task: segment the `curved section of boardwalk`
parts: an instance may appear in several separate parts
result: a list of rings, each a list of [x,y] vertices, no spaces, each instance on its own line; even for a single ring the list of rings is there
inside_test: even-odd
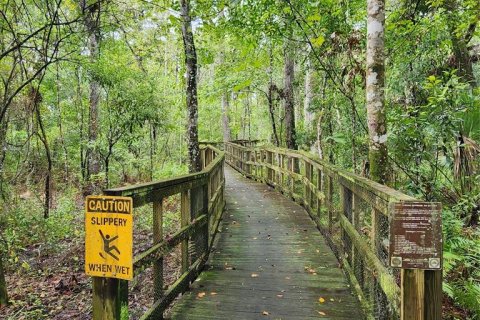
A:
[[[226,167],[226,209],[213,253],[204,271],[192,286],[192,290],[184,294],[172,309],[171,319],[303,319],[362,319],[360,305],[352,293],[334,255],[304,209],[269,187],[265,185],[245,178],[231,168]]]

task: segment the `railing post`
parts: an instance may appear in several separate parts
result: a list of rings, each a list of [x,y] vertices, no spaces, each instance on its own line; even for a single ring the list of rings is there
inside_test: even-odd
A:
[[[273,169],[272,169],[269,167],[267,167],[267,182],[270,182],[268,183],[273,184]],[[274,164],[273,163],[273,153],[269,151],[267,151],[267,157],[266,162],[270,165]]]
[[[382,239],[388,238],[388,221],[386,221],[386,216],[381,212],[375,209],[372,209],[372,213],[371,242],[372,248],[375,253],[378,257],[382,257],[384,254],[384,250],[382,242]],[[379,319],[388,319],[388,302],[383,294],[382,295],[383,291],[380,286],[379,281],[375,278],[373,278],[373,285],[372,289],[373,295],[373,304],[372,304],[374,312],[379,316]],[[414,320],[415,318],[404,318],[410,320],[410,319]],[[384,317],[380,317],[381,314]],[[402,275],[403,278],[403,272]]]
[[[190,223],[190,195],[188,190],[181,193],[181,226],[182,228],[186,226]],[[182,261],[181,268],[182,274],[188,270],[190,263],[189,258],[188,243],[188,239],[181,242],[181,257]]]
[[[206,164],[206,150],[208,149],[204,148],[202,149],[200,149],[200,157],[201,167],[202,169],[205,168]]]
[[[207,215],[207,221],[208,219],[208,184],[195,188],[190,190],[190,196],[190,219],[193,220],[204,213]],[[207,222],[205,229],[201,230],[195,234],[194,234],[192,238],[193,244],[191,252],[191,260],[193,264],[208,248],[208,224]]]
[[[259,172],[260,167],[259,166],[259,158],[260,152],[258,150],[254,149],[254,161],[255,175],[255,179],[259,179],[261,174]]]
[[[290,155],[288,156],[287,157],[287,170],[289,173],[289,186],[288,186],[291,200],[292,199],[294,199],[294,183],[295,179],[293,173],[294,170],[293,165],[293,159]]]
[[[352,220],[352,207],[353,202],[352,191],[346,187],[340,184],[340,206],[341,206],[339,214],[344,216],[351,224]],[[346,259],[350,265],[351,261],[351,252],[348,247],[349,243],[348,236],[343,228],[341,228],[342,247],[341,245],[338,250],[342,252],[339,255],[343,258],[341,259]]]
[[[308,161],[304,160],[305,172],[305,176],[306,180],[304,183],[304,204],[307,209],[310,213],[312,212],[311,205],[312,201],[310,184],[312,179],[312,167]]]
[[[332,234],[333,230],[333,208],[332,210],[333,202],[333,178],[329,176],[327,176],[325,181],[329,181],[325,185],[325,195],[326,199],[325,203],[327,208],[328,216],[328,229],[330,234]]]
[[[322,193],[322,172],[319,168],[317,171],[317,192],[316,196],[317,202],[317,217],[320,218],[321,216],[322,201],[320,197],[320,196]]]
[[[357,249],[353,243],[352,248],[352,270],[353,270],[358,283],[362,286],[364,285],[364,267],[362,259]],[[352,211],[352,223],[354,227],[357,232],[361,233],[360,209],[360,199],[354,192],[352,195],[353,210]]]
[[[252,165],[247,163],[251,161],[251,150],[247,150],[245,151],[246,155],[246,169],[248,175],[251,176],[252,174]]]
[[[158,198],[153,203],[153,241],[154,245],[162,242],[163,238],[163,198]],[[161,299],[163,296],[163,287],[164,283],[163,274],[163,256],[153,263],[154,283],[154,302]],[[163,313],[161,314],[155,314],[156,319],[163,319]]]

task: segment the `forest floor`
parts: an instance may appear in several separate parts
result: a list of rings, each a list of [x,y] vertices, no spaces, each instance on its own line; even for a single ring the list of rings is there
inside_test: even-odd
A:
[[[11,320],[29,320],[52,319],[56,320],[77,319],[81,320],[91,319],[92,307],[92,300],[91,278],[84,274],[84,225],[83,204],[78,203],[77,207],[78,211],[71,222],[78,227],[79,232],[75,232],[54,243],[33,244],[20,250],[15,263],[7,263],[6,279],[11,304],[7,307],[0,310],[0,318]],[[131,319],[137,319],[153,302],[153,281],[150,267],[140,273],[129,285],[129,310]],[[135,212],[134,255],[148,248],[152,242],[151,209],[146,206]],[[172,251],[164,260],[164,268],[165,286],[175,281],[180,271],[180,255],[179,251]],[[178,228],[178,199],[174,199],[165,204],[165,234],[173,234]]]

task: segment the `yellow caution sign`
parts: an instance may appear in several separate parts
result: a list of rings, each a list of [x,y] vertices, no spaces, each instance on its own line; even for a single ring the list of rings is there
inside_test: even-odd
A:
[[[91,276],[115,278],[129,280],[133,280],[133,203],[132,198],[124,197],[102,196],[88,196],[85,203],[85,270],[86,274]]]

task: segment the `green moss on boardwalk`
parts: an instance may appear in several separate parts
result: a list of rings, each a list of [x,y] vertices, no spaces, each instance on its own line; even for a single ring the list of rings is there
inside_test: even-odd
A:
[[[192,286],[192,290],[186,293],[173,308],[171,314],[171,319],[322,319],[362,319],[360,305],[353,295],[334,255],[305,211],[299,206],[265,185],[246,179],[232,169],[226,168],[227,186],[226,190],[227,206],[216,246],[205,270]]]

